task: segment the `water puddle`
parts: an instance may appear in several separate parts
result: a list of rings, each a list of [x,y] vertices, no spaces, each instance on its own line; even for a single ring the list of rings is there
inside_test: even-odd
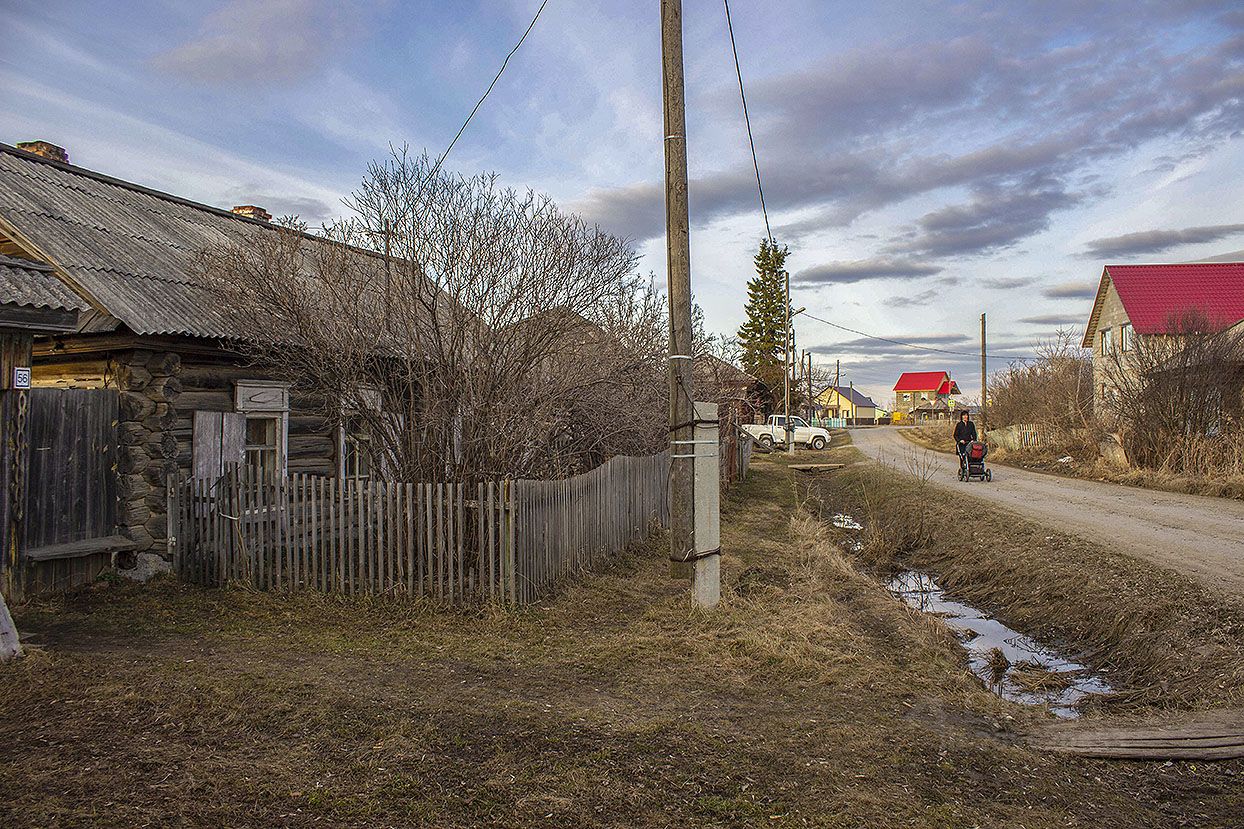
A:
[[[1102,675],[1062,656],[1028,636],[1017,632],[968,604],[949,598],[931,575],[915,571],[905,571],[886,584],[889,591],[913,608],[938,617],[953,631],[967,652],[970,670],[982,683],[1005,699],[1031,705],[1047,705],[1052,713],[1063,718],[1074,718],[1079,715],[1078,706],[1087,696],[1109,694],[1113,690]]]

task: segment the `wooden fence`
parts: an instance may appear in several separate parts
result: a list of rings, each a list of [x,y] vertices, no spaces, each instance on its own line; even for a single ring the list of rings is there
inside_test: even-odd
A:
[[[558,481],[520,480],[469,485],[446,483],[428,484],[347,480],[315,476],[266,477],[251,468],[235,467],[218,479],[173,477],[169,482],[170,543],[177,572],[186,580],[213,587],[235,580],[263,589],[285,590],[308,589],[348,593],[399,593],[453,602],[472,598],[514,603],[529,602],[546,593],[563,576],[587,568],[668,525],[668,452],[649,457],[618,457],[585,474]]]
[[[748,433],[733,424],[723,424],[719,448],[720,479],[722,490],[728,489],[740,480],[744,479],[751,460],[755,439]]]
[[[1033,424],[1018,424],[990,430],[988,434],[989,441],[1000,447],[1012,450],[1017,450],[1031,448],[1040,448],[1049,441],[1047,430]]]

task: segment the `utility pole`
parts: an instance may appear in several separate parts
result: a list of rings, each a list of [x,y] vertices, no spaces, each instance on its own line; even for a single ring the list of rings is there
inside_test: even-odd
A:
[[[812,355],[810,350],[805,351],[806,356],[807,400],[808,422],[811,423],[815,416],[815,405],[813,395],[813,388]]]
[[[986,314],[982,313],[980,318],[981,366],[981,384],[980,407],[980,439],[983,443],[986,426],[986,402],[987,380],[986,341]]]
[[[834,398],[838,404],[838,410],[841,414],[841,396],[839,391],[840,371],[840,360],[835,360],[835,371],[833,387],[834,393]]]
[[[851,408],[851,426],[856,426],[856,409],[854,400],[853,381],[851,381],[850,386],[849,404]]]
[[[670,499],[670,555],[672,576],[692,579],[692,601],[703,606],[715,606],[719,599],[719,549],[701,552],[696,546],[696,417],[693,393],[692,341],[688,187],[681,0],[661,0],[665,177],[669,319],[669,409],[671,444]],[[717,522],[717,514],[697,517]]]
[[[794,454],[793,427],[791,421],[791,379],[793,351],[794,347],[791,314],[790,285],[790,276],[788,270],[784,270],[785,287],[784,294],[785,306],[784,391],[784,430],[787,454]]]

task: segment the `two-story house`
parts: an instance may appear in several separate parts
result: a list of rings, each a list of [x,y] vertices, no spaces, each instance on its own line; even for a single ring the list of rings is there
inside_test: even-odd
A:
[[[962,393],[956,383],[946,371],[928,371],[924,372],[903,372],[893,388],[895,395],[893,418],[895,423],[910,422],[916,419],[933,419],[939,416],[948,417],[953,416],[956,405],[951,396]]]
[[[1214,330],[1224,330],[1244,322],[1244,262],[1178,264],[1110,265],[1104,267],[1082,343],[1083,348],[1092,349],[1095,405],[1100,406],[1112,392],[1112,367],[1127,367],[1126,355],[1135,348],[1138,336],[1177,336],[1190,317]]]

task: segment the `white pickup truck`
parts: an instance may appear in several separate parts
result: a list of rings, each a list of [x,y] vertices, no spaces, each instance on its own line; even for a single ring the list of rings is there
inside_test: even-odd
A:
[[[765,424],[756,424],[744,425],[744,429],[765,447],[786,443],[786,431],[785,415],[772,415]],[[804,444],[815,450],[825,449],[830,443],[830,433],[822,428],[810,426],[806,421],[799,417],[792,417],[793,439],[796,445]]]

